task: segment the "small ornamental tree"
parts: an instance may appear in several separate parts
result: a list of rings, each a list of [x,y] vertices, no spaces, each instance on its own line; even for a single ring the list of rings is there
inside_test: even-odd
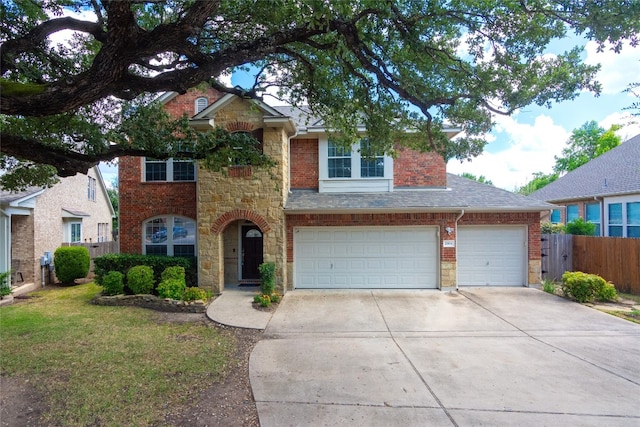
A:
[[[83,278],[87,276],[90,268],[90,255],[88,249],[82,246],[70,246],[68,247],[59,247],[54,254],[54,262],[55,274],[59,281],[64,284],[73,284],[75,279]]]

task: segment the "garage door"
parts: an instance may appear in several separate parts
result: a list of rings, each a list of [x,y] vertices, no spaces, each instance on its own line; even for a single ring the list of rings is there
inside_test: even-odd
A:
[[[525,286],[527,251],[526,226],[470,226],[464,227],[458,227],[457,252],[458,284],[462,286]]]
[[[294,229],[294,248],[295,288],[436,288],[438,283],[438,249],[436,227],[302,227]]]

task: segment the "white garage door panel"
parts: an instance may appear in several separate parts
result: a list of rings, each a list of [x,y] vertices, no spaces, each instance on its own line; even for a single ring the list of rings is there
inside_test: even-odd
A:
[[[526,285],[526,256],[527,252],[526,241],[526,227],[520,226],[470,227],[459,227],[457,244],[458,248],[458,282],[460,286],[521,286]]]
[[[295,288],[437,288],[437,255],[438,247],[435,227],[340,227],[323,228],[305,227],[294,230],[294,238]]]

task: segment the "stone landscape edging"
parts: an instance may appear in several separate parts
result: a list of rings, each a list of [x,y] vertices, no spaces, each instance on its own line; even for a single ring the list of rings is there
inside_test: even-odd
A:
[[[194,313],[205,313],[209,303],[201,300],[191,301],[185,301],[161,298],[150,294],[140,294],[138,295],[126,295],[104,296],[98,296],[91,300],[92,304],[104,306],[134,306],[151,309],[158,311],[169,312]]]

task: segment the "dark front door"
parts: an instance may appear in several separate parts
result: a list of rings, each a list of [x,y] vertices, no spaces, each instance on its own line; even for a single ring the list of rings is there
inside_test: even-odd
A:
[[[242,280],[252,280],[261,278],[260,277],[258,266],[263,263],[263,238],[262,233],[258,227],[254,225],[250,226],[242,226]]]

